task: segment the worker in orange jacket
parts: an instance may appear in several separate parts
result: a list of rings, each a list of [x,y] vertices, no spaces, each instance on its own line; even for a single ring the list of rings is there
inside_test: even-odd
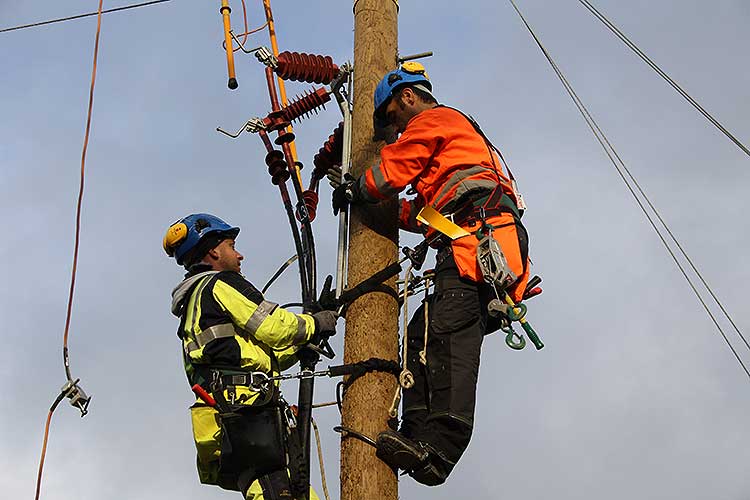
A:
[[[500,324],[488,316],[487,305],[495,293],[483,280],[476,258],[477,239],[474,233],[486,223],[494,227],[492,235],[499,242],[510,269],[517,278],[505,291],[517,302],[522,300],[529,274],[527,233],[520,221],[519,200],[512,177],[504,171],[494,149],[474,121],[460,111],[439,104],[432,94],[432,86],[422,64],[409,62],[388,73],[377,86],[374,97],[376,130],[393,127],[399,139],[382,148],[380,164],[369,169],[357,179],[350,178],[334,188],[333,201],[334,213],[350,204],[375,203],[397,194],[410,186],[417,196],[412,200],[400,199],[400,228],[415,232],[425,232],[416,222],[416,215],[425,205],[430,205],[472,234],[452,241],[442,241],[437,244],[435,291],[415,313],[407,329],[407,367],[415,376],[415,386],[404,390],[401,427],[399,432],[387,429],[377,437],[377,456],[391,467],[404,470],[420,483],[433,486],[443,483],[467,447],[472,433],[482,336],[498,328]],[[425,365],[420,362],[419,351],[424,348],[425,304],[429,311]]]

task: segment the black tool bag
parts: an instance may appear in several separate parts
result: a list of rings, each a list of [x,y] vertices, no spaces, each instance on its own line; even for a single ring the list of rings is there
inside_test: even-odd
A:
[[[276,402],[261,406],[234,405],[228,406],[229,411],[220,413],[220,423],[222,430],[221,455],[219,473],[221,486],[228,489],[244,491],[257,479],[272,472],[286,469],[286,449],[285,426],[282,409]]]

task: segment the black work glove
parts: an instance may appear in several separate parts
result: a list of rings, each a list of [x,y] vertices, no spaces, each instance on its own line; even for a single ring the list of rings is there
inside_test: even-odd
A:
[[[315,323],[315,333],[313,338],[328,338],[335,335],[338,316],[336,312],[331,310],[323,310],[312,315]]]
[[[338,215],[339,211],[343,211],[348,205],[357,203],[361,201],[361,196],[359,190],[358,183],[356,179],[347,173],[342,183],[332,191],[332,205],[334,215]]]

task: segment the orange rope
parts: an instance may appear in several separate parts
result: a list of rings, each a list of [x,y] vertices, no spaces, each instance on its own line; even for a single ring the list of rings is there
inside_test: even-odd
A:
[[[40,494],[41,482],[45,458],[52,415],[58,405],[62,400],[65,394],[61,392],[49,410],[45,426],[43,444],[38,472],[36,487],[35,500],[39,500]]]
[[[242,7],[243,11],[244,25],[244,33],[237,36],[244,36],[242,42],[243,46],[247,40],[247,36],[250,34],[248,30],[248,19],[246,5],[245,0],[241,0]],[[233,49],[233,52],[235,52],[241,48],[239,47]]]
[[[257,28],[255,28],[247,32],[236,35],[239,39],[240,36],[244,36],[245,38],[242,42],[243,46],[245,43],[248,35],[254,34],[264,29],[268,26],[268,23],[264,23],[264,24]],[[226,51],[226,42],[222,41],[222,46]],[[232,50],[236,52],[241,49],[239,48],[241,47],[237,47]]]
[[[68,378],[70,380],[69,366],[67,354],[67,349],[75,285],[79,251],[82,201],[84,192],[85,170],[86,157],[91,125],[94,93],[101,26],[102,8],[103,0],[99,0],[99,5],[92,71],[89,96],[87,118],[84,141],[82,150],[79,192],[77,202],[74,254],[70,285],[64,334],[63,351],[64,349],[64,361]]]
[[[84,189],[85,169],[85,162],[90,132],[93,103],[93,99],[100,37],[103,0],[99,0],[97,15],[97,26],[88,106],[87,121],[81,160],[80,186],[77,203],[74,254],[67,308],[63,345],[63,359],[67,377],[69,381],[71,380],[67,345],[68,341],[75,285],[80,237],[80,228],[82,201]],[[39,499],[41,487],[41,483],[52,415],[59,404],[66,395],[66,392],[61,392],[57,397],[49,410],[45,426],[43,442],[38,472],[35,495],[35,500]]]

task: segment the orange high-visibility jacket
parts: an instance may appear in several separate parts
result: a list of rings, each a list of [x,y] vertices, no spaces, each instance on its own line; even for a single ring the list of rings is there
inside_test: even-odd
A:
[[[440,211],[469,191],[480,190],[490,192],[498,186],[515,202],[515,196],[508,176],[503,172],[501,163],[466,117],[459,112],[450,108],[440,106],[421,112],[409,121],[404,131],[395,143],[382,147],[380,164],[367,170],[359,179],[360,193],[371,203],[395,195],[411,185],[418,195],[412,200],[400,200],[400,220],[402,229],[419,232],[415,219],[417,213],[427,204]],[[514,287],[509,290],[511,297],[518,302],[522,298],[529,271],[528,263],[522,262],[513,215],[507,212],[487,220],[497,228],[493,234],[500,244],[511,269],[519,278]],[[481,277],[476,260],[476,237],[472,235],[452,241],[454,256],[461,276],[480,282]],[[479,228],[464,226],[470,233]]]

